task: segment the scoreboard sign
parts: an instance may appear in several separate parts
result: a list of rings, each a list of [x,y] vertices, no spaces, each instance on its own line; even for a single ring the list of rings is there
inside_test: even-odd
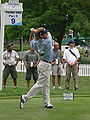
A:
[[[5,22],[4,20],[5,25],[22,25],[22,11],[5,11]]]

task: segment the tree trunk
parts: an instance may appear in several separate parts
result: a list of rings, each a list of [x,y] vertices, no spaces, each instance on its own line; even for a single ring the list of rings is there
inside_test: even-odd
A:
[[[59,48],[61,51],[62,40],[64,33],[62,31],[61,34],[57,39],[58,44],[59,42]]]
[[[22,39],[20,37],[20,52],[22,49]]]
[[[59,49],[61,50],[62,38],[60,37],[58,37],[57,41],[59,44]]]

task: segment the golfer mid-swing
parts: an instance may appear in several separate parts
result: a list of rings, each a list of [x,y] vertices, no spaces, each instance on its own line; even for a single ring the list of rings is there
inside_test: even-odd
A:
[[[21,95],[20,104],[20,108],[22,109],[24,105],[24,103],[25,103],[30,99],[36,95],[40,90],[43,90],[43,97],[44,107],[49,108],[53,108],[53,105],[51,105],[50,100],[50,72],[51,66],[50,62],[51,63],[53,58],[52,43],[52,38],[50,32],[49,32],[45,29],[41,27],[42,28],[34,29],[33,27],[32,31],[35,33],[38,33],[39,39],[40,40],[34,41],[33,45],[34,43],[34,48],[41,56],[42,54],[42,60],[40,62],[38,67],[39,75],[38,79],[36,83],[29,91],[26,95]],[[31,43],[33,42],[31,39]]]

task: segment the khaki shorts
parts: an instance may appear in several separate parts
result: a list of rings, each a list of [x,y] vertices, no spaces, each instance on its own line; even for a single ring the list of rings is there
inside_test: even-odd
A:
[[[55,63],[53,66],[52,64],[52,75],[56,75],[54,76],[58,75],[61,75],[62,74],[61,65],[61,64],[56,65]]]

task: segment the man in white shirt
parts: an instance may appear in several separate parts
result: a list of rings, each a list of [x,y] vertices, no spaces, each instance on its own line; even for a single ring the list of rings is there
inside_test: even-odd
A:
[[[19,57],[16,51],[13,50],[13,44],[9,44],[7,45],[7,49],[3,54],[3,64],[5,67],[3,73],[3,78],[4,88],[6,88],[6,85],[7,79],[9,75],[10,73],[13,80],[15,87],[16,89],[17,85],[17,78],[16,65],[17,67]]]
[[[77,61],[79,60],[80,56],[79,52],[77,48],[75,48],[75,41],[71,40],[71,42],[70,40],[68,44],[69,48],[64,51],[63,60],[67,63],[66,68],[66,86],[65,84],[66,89],[69,89],[70,80],[71,74],[72,73],[74,80],[74,89],[77,90],[78,90],[78,66]]]

